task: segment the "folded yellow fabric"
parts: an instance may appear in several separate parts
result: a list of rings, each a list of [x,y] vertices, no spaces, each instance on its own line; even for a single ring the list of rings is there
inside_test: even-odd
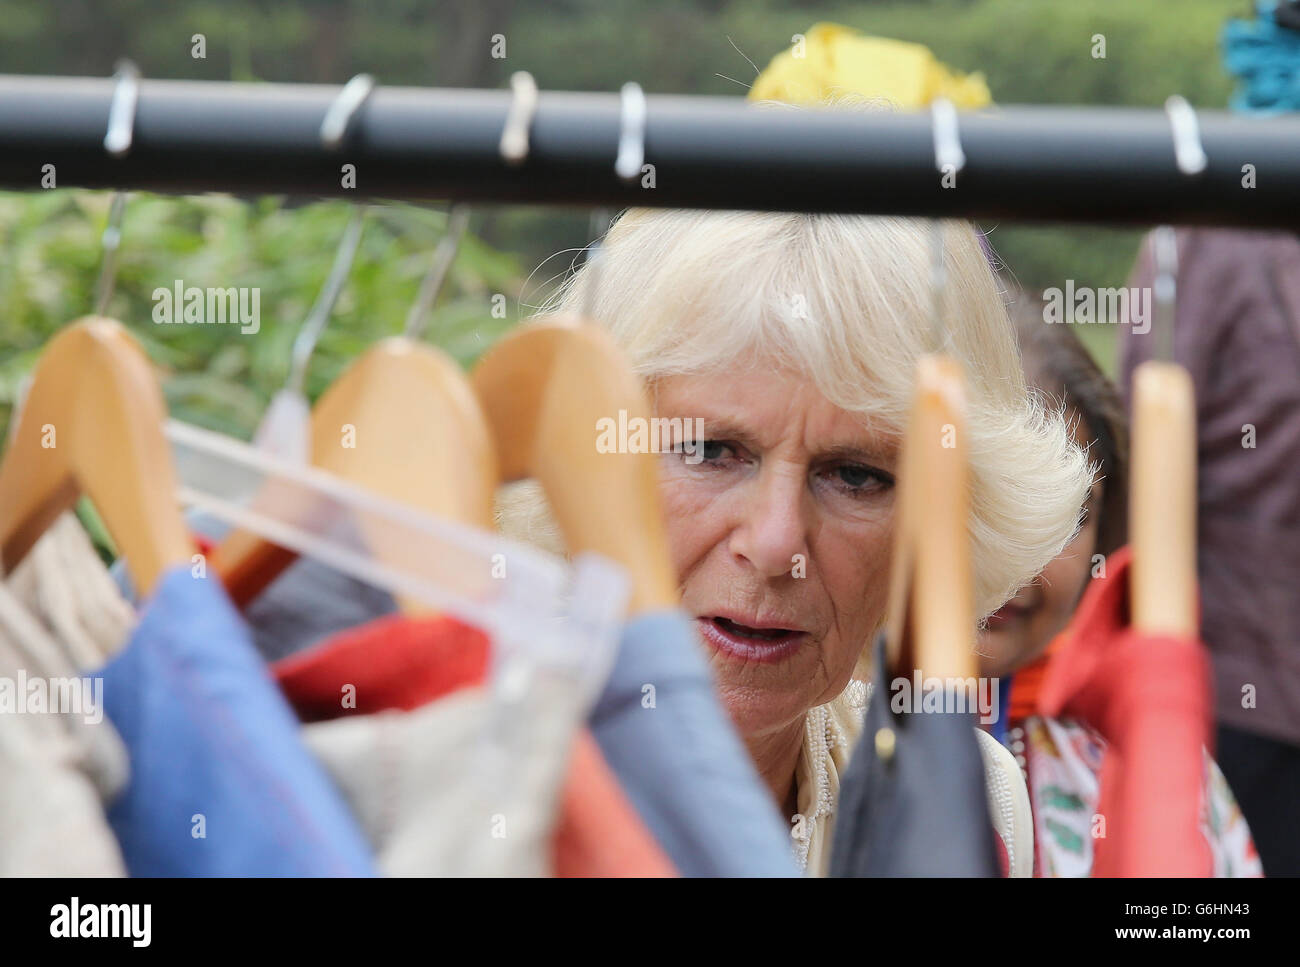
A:
[[[886,98],[901,110],[925,107],[936,97],[946,97],[962,110],[988,106],[993,100],[981,73],[963,74],[950,70],[924,45],[865,35],[839,24],[819,23],[806,32],[803,42],[776,56],[756,80],[748,95],[750,100],[775,100],[792,103],[820,103],[844,94]]]

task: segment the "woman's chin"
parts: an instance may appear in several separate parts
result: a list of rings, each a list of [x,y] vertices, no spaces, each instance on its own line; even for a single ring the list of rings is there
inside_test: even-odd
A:
[[[988,627],[980,633],[977,644],[981,676],[993,678],[1000,678],[1011,674],[1017,665],[1017,656],[1024,646],[1014,627]]]
[[[802,720],[813,703],[805,694],[793,690],[790,683],[762,686],[747,682],[730,680],[718,675],[717,692],[740,735],[747,740],[775,733]]]

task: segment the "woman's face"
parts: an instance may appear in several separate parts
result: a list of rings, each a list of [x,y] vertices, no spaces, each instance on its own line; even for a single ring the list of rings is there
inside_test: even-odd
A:
[[[1097,480],[1089,494],[1086,515],[1080,531],[1058,556],[1028,585],[991,617],[979,640],[982,675],[1001,678],[1036,658],[1059,632],[1064,629],[1072,616],[1090,576],[1093,556],[1096,549],[1098,515],[1102,496],[1102,484]],[[1084,447],[1091,443],[1086,424],[1077,412],[1071,409],[1067,413],[1075,442]]]
[[[718,374],[664,377],[655,382],[658,417],[704,420],[704,440],[695,454],[666,453],[661,456],[661,488],[672,553],[681,584],[683,607],[693,616],[710,656],[715,678],[733,719],[746,738],[773,733],[802,718],[808,709],[833,699],[846,685],[862,649],[884,618],[892,530],[897,442],[865,429],[861,418],[830,403],[802,376],[770,364],[741,366]]]

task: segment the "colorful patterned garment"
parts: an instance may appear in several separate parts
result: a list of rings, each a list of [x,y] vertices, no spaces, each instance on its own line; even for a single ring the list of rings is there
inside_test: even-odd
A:
[[[1034,871],[1036,876],[1086,877],[1091,874],[1094,836],[1105,835],[1103,818],[1095,815],[1100,792],[1100,776],[1104,739],[1084,723],[1031,716],[1011,723],[1007,742],[1023,768],[1029,787],[1036,842]],[[1201,827],[1213,854],[1214,877],[1262,877],[1262,867],[1245,819],[1218,767],[1208,753],[1204,754],[1204,795],[1201,805]]]
[[[1075,720],[1046,718],[1036,713],[1037,688],[1049,660],[1063,638],[1058,636],[1039,659],[1012,675],[1005,711],[1007,720],[1004,742],[1015,756],[1028,782],[1035,832],[1034,876],[1051,877],[1088,877],[1092,873],[1094,839],[1105,835],[1104,821],[1097,813],[1100,791],[1100,778],[1105,740],[1087,724]],[[1262,866],[1245,819],[1219,768],[1206,751],[1200,825],[1212,852],[1214,877],[1262,877]]]

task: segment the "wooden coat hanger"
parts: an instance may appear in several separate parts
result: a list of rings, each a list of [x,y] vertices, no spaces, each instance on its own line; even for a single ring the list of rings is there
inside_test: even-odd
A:
[[[490,529],[492,522],[492,498],[497,482],[496,460],[486,422],[467,380],[457,364],[437,349],[402,338],[385,339],[357,359],[320,398],[311,412],[311,464],[373,492],[444,517]],[[213,560],[233,599],[242,606],[294,561],[296,555],[248,532],[234,532],[218,547]],[[390,542],[370,550],[380,560],[397,560],[404,551]],[[403,612],[420,613],[429,610],[415,601],[398,600]]]
[[[904,675],[917,668],[926,678],[966,678],[976,676],[975,623],[969,529],[970,495],[964,379],[960,363],[938,354],[923,356],[918,362],[915,391],[900,461],[886,642],[888,666],[893,674]]]
[[[150,593],[165,570],[190,562],[194,549],[176,499],[176,478],[163,428],[167,413],[160,389],[142,349],[120,324],[103,316],[112,294],[126,195],[116,192],[103,238],[103,258],[96,286],[95,314],[78,320],[56,335],[41,354],[0,466],[0,573],[12,570],[59,515],[71,507],[80,494],[88,495],[130,568],[139,592]],[[118,62],[104,145],[113,157],[124,157],[132,147],[140,73],[131,61]]]
[[[55,335],[40,357],[10,445],[0,466],[0,570],[11,571],[56,518],[83,493],[90,498],[130,567],[134,581],[142,594],[150,592],[164,570],[189,562],[194,551],[176,499],[176,479],[163,429],[166,413],[160,389],[139,346],[119,323],[103,317],[84,317]]]
[[[920,670],[924,677],[973,677],[977,670],[970,538],[968,524],[970,511],[969,448],[967,437],[965,378],[961,363],[937,350],[918,359],[908,425],[904,436],[897,487],[894,541],[886,635],[886,664],[894,675]],[[945,183],[965,167],[956,107],[947,99],[935,98],[930,106],[936,170]],[[945,345],[946,271],[943,222],[931,222],[932,342],[936,348]]]
[[[358,358],[318,400],[310,416],[310,460],[313,465],[375,493],[440,516],[486,528],[492,525],[492,499],[497,481],[496,461],[487,427],[471,387],[458,365],[441,351],[417,341],[467,224],[467,210],[457,207],[450,215],[448,233],[439,245],[406,325],[406,337],[385,339]],[[248,532],[234,532],[218,547],[214,563],[234,601],[243,606],[295,560],[296,554]],[[328,285],[295,347],[295,364],[289,381],[300,388],[314,346],[351,263],[357,244],[350,231],[345,237]],[[357,75],[341,91],[322,121],[321,139],[328,148],[341,145],[353,115],[362,107],[376,85],[370,75]],[[411,550],[376,532],[366,534],[374,557],[397,564]],[[421,603],[399,598],[399,605],[407,614],[428,612]]]
[[[669,550],[658,490],[658,469],[652,453],[599,453],[595,444],[599,419],[653,417],[644,387],[606,331],[575,316],[556,316],[521,326],[492,347],[478,363],[470,376],[495,440],[503,483],[532,476],[542,485],[570,553],[587,551],[602,554],[625,568],[630,582],[629,614],[676,607],[679,603],[677,578]],[[512,76],[512,102],[501,141],[501,157],[508,164],[523,164],[529,153],[529,129],[539,101],[534,80],[523,71]],[[622,90],[623,120],[616,171],[622,179],[639,177],[644,153],[645,103],[638,87],[629,83]],[[593,272],[596,264],[590,254],[586,271]],[[588,293],[595,292],[595,283],[588,277]]]
[[[677,607],[679,596],[658,494],[658,471],[654,456],[647,453],[599,453],[595,444],[599,419],[619,419],[619,411],[649,420],[652,414],[644,388],[606,331],[575,317],[554,317],[522,326],[492,347],[472,371],[472,381],[495,440],[503,483],[532,476],[541,483],[571,553],[592,550],[614,560],[627,570],[631,585],[629,613]]]
[[[1132,553],[1130,582],[1131,624],[1142,631],[1192,638],[1198,635],[1196,551],[1196,486],[1197,452],[1196,415],[1193,382],[1187,370],[1171,361],[1176,254],[1176,242],[1172,228],[1158,228],[1154,240],[1158,276],[1156,334],[1162,341],[1162,359],[1148,360],[1134,369],[1132,389],[1132,480],[1130,492],[1129,528]]]

